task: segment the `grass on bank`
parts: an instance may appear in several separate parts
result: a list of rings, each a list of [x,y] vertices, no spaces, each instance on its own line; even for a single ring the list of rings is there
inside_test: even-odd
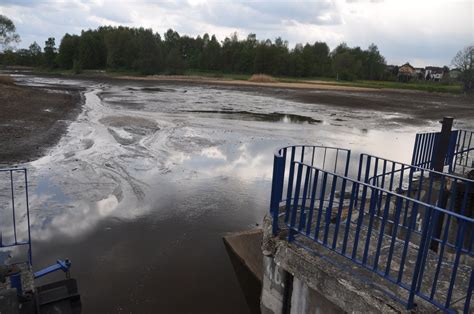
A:
[[[196,76],[236,80],[242,80],[256,82],[271,82],[294,83],[322,84],[333,85],[338,85],[354,87],[361,87],[381,89],[384,88],[410,90],[415,90],[431,92],[454,93],[462,93],[463,89],[461,83],[450,83],[426,81],[416,81],[407,83],[392,81],[374,81],[368,80],[346,81],[338,81],[334,78],[322,77],[301,78],[297,77],[275,77],[264,75],[269,78],[262,79],[256,78],[257,74],[253,75],[243,74],[230,74],[214,71],[203,71],[189,70],[183,74],[187,76]]]
[[[234,74],[217,71],[186,70],[183,74],[185,76],[207,77],[208,78],[257,82],[269,82],[296,83],[319,84],[336,85],[354,87],[362,87],[380,89],[386,88],[391,89],[414,90],[430,92],[437,92],[459,94],[463,92],[462,84],[458,83],[451,83],[424,81],[416,81],[405,83],[393,81],[374,81],[368,80],[346,81],[338,81],[334,78],[320,77],[301,78],[299,77],[276,77],[260,74],[251,75],[247,74]],[[105,76],[111,77],[128,76],[133,76],[142,77],[147,76],[135,71],[83,70],[81,74],[74,74],[73,70],[55,69],[48,70],[43,68],[36,68],[32,70],[33,73],[59,75],[98,76],[96,77]]]

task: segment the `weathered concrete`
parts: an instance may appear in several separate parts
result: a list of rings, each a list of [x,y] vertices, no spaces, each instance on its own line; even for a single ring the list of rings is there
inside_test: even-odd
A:
[[[256,229],[230,234],[224,237],[224,242],[236,255],[242,262],[255,276],[261,283],[263,279],[263,258],[261,249],[263,234],[263,229]]]
[[[33,306],[33,302],[27,302],[27,299],[23,299],[22,303],[20,304],[17,290],[11,286],[10,274],[11,266],[4,266],[2,270],[7,274],[0,283],[0,313],[12,314],[21,313],[34,313],[29,311]],[[32,268],[28,263],[21,263],[13,266],[13,272],[17,272],[18,270],[21,272],[22,292],[24,297],[32,296],[34,289],[34,278]]]
[[[289,274],[282,268],[277,265],[271,256],[264,256],[264,275],[261,299],[261,310],[262,314],[279,313],[284,313],[288,303],[285,303],[288,298],[287,292],[291,290],[291,282],[288,278]]]
[[[17,293],[16,289],[8,288],[6,289],[0,289],[0,313],[10,314],[14,314],[19,313],[20,309],[20,306],[18,300]]]
[[[224,237],[224,241],[226,249],[242,291],[248,306],[250,313],[260,314],[260,295],[262,287],[262,282],[263,272],[261,246],[263,233],[261,229],[247,231],[231,234]]]
[[[268,255],[266,264],[272,265],[282,273],[287,272],[294,277],[291,297],[298,299],[291,302],[290,311],[284,309],[285,295],[290,287],[281,286],[280,291],[274,288],[279,281],[274,278],[265,278],[262,290],[262,313],[281,313],[286,312],[299,313],[303,311],[314,312],[321,311],[326,312],[335,311],[381,313],[397,313],[406,312],[405,306],[387,295],[387,291],[400,297],[406,297],[406,291],[395,285],[391,285],[381,277],[352,263],[343,257],[323,248],[314,251],[322,254],[315,254],[293,243],[289,243],[284,239],[272,236],[271,229],[271,217],[266,217],[264,223],[264,242],[263,249]],[[433,305],[417,300],[417,310],[421,312],[432,312],[437,310]],[[306,296],[310,299],[301,304],[302,296]],[[324,300],[317,300],[320,295],[324,296]],[[286,232],[282,231],[279,236],[284,237]]]
[[[328,314],[344,313],[344,311],[333,303],[327,299],[321,294],[315,290],[310,288],[305,282],[295,277],[293,281],[293,287],[291,297],[291,314],[321,313]]]
[[[22,287],[23,293],[31,292],[34,291],[34,278],[33,271],[31,267],[28,263],[21,263],[16,265],[19,269],[21,273],[21,277]],[[0,282],[0,290],[10,289],[12,288],[10,280],[10,277],[6,277],[4,281],[5,282]]]

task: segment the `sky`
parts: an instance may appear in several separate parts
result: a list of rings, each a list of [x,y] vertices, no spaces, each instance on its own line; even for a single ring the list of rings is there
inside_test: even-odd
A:
[[[256,33],[258,40],[269,39],[273,40],[279,36],[288,41],[291,49],[297,43],[324,41],[333,49],[342,42],[365,49],[373,42],[377,45],[388,64],[402,64],[406,62],[418,67],[430,65],[442,66],[449,65],[456,52],[465,46],[474,44],[474,0],[368,0],[260,1],[186,0],[162,1],[154,0],[0,0],[0,13],[12,19],[22,40],[17,47],[26,48],[34,41],[43,46],[48,37],[55,37],[57,46],[65,33],[78,34],[84,29],[94,29],[102,25],[119,25],[150,28],[162,35],[170,27],[181,35],[197,36],[206,33],[215,34],[219,41],[236,32],[242,40],[250,33]]]

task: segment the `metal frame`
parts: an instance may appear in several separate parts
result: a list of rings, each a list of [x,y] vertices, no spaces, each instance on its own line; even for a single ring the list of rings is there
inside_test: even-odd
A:
[[[273,231],[275,235],[279,231],[278,221],[278,210],[280,202],[285,201],[287,205],[291,203],[292,197],[291,185],[294,178],[294,168],[292,163],[296,160],[307,163],[312,166],[317,165],[323,169],[330,169],[336,172],[340,172],[346,175],[348,174],[351,151],[347,149],[314,145],[295,145],[281,148],[275,151],[274,158],[273,176],[272,185],[270,211],[275,214],[274,218]],[[289,183],[285,187],[285,183],[284,179],[285,173],[289,176]],[[334,155],[334,164],[328,161],[328,155]],[[316,159],[322,154],[322,160]]]
[[[462,130],[453,130],[451,132],[447,155],[446,154],[444,165],[449,167],[448,172],[452,173],[456,171],[456,166],[473,167],[468,165],[469,160],[472,160],[474,153],[474,131]],[[411,164],[417,166],[430,169],[434,169],[434,160],[438,150],[441,132],[433,132],[429,133],[420,133],[416,134]]]
[[[12,212],[12,230],[14,238],[13,243],[8,244],[0,243],[0,248],[11,247],[24,246],[24,245],[28,246],[28,257],[26,261],[23,260],[17,263],[27,262],[31,266],[33,262],[32,257],[31,235],[30,220],[29,202],[28,185],[28,176],[26,168],[11,168],[7,169],[0,169],[0,174],[5,173],[9,174],[10,188],[10,192]],[[27,241],[19,241],[18,239],[17,224],[17,220],[16,222],[18,208],[16,205],[15,194],[16,188],[14,180],[15,178],[15,174],[18,174],[24,182],[24,186],[25,208],[27,220]]]
[[[345,166],[340,172],[337,168],[330,170],[321,167],[314,166],[313,158],[304,158],[306,150],[311,150],[313,146],[288,146],[275,152],[270,210],[273,220],[273,233],[277,235],[283,223],[289,230],[288,241],[310,248],[301,241],[301,237],[334,252],[371,271],[409,292],[407,298],[392,296],[412,310],[415,305],[415,297],[421,298],[446,311],[452,311],[451,305],[459,300],[452,300],[459,265],[462,257],[474,258],[472,250],[474,219],[466,215],[468,196],[474,189],[473,181],[451,175],[364,154],[360,155],[357,179],[348,178],[350,150],[329,147],[324,149],[346,152]],[[474,273],[471,265],[469,270],[470,280],[462,289],[464,296],[464,312],[468,312],[474,284]],[[449,285],[444,301],[439,295],[438,279],[442,271],[449,273]],[[395,273],[390,267],[395,247],[400,248],[400,269]],[[450,193],[454,196],[444,202],[440,202],[448,180],[451,184]],[[416,263],[413,269],[405,268],[409,252],[416,255]],[[382,243],[390,242],[388,256],[382,255]],[[436,255],[435,267],[429,269],[427,257]],[[370,241],[373,236],[377,239],[375,252],[371,251]],[[432,275],[429,288],[424,277],[425,272]],[[425,197],[421,197],[421,190],[428,184]],[[418,174],[417,188],[416,192],[414,174]],[[349,233],[354,234],[353,242],[349,241]],[[460,209],[454,203],[461,198]],[[381,265],[382,258],[387,258],[385,265]],[[343,217],[343,210],[347,210],[347,216]],[[433,252],[433,245],[437,246],[437,252]],[[410,182],[407,187],[403,185],[405,181]],[[461,185],[464,191],[457,191]],[[461,288],[456,285],[456,292]]]

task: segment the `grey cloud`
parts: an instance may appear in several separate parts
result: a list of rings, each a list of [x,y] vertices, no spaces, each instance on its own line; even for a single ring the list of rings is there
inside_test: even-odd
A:
[[[342,23],[342,17],[336,5],[330,1],[298,1],[292,2],[274,1],[240,2],[226,3],[218,1],[211,1],[203,6],[199,12],[205,20],[217,25],[229,27],[246,28],[246,29],[268,27],[275,28],[282,25],[284,21],[289,21],[294,20],[303,23],[318,25],[336,25]]]
[[[280,1],[268,1],[263,2],[245,2],[244,5],[255,10],[263,15],[268,15],[275,19],[297,20],[302,23],[317,24],[340,24],[342,21],[340,13],[337,7],[333,1],[296,1],[292,2]],[[330,19],[324,19],[327,15]]]
[[[168,28],[173,28],[181,34],[197,35],[206,32],[220,35],[218,39],[223,40],[223,35],[237,30],[242,38],[249,33],[256,33],[259,39],[281,37],[289,41],[292,45],[298,42],[313,42],[317,40],[325,40],[333,49],[342,39],[352,46],[357,45],[365,48],[372,42],[376,43],[389,62],[402,62],[416,58],[431,63],[447,64],[453,56],[472,36],[462,30],[461,26],[453,26],[455,21],[466,21],[473,24],[463,12],[472,7],[468,0],[457,0],[458,5],[454,10],[452,4],[446,4],[441,7],[450,12],[451,19],[431,25],[426,24],[419,15],[394,16],[393,12],[384,9],[394,5],[394,2],[378,0],[361,0],[267,1],[233,1],[215,0],[201,1],[175,0],[164,1],[154,0],[104,0],[103,4],[90,0],[62,1],[50,0],[0,0],[0,13],[8,15],[15,22],[18,32],[23,40],[19,47],[28,47],[33,40],[41,44],[49,37],[55,37],[58,44],[65,32],[78,34],[83,29],[95,28],[105,23],[139,26],[153,27],[154,31],[162,33]],[[388,19],[388,23],[373,24],[379,15]],[[372,10],[377,16],[366,16],[366,8],[378,8],[382,10]],[[431,11],[420,11],[429,17]],[[399,8],[411,5],[404,3]]]

